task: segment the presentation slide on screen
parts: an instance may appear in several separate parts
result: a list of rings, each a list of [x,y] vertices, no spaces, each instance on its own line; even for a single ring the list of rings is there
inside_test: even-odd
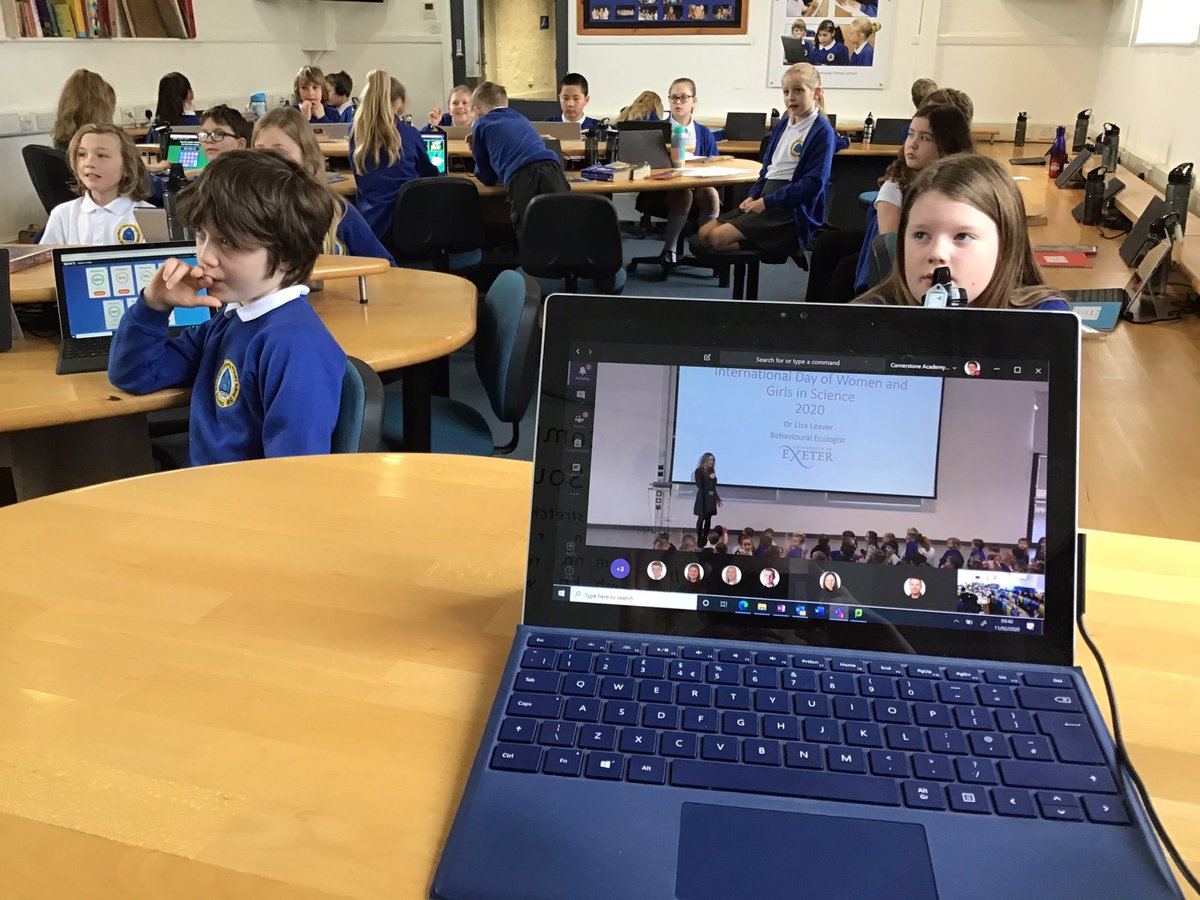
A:
[[[715,454],[722,484],[784,489],[920,497],[935,497],[943,382],[941,378],[753,369],[683,367],[679,369],[671,480],[690,483],[699,458],[706,453]]]

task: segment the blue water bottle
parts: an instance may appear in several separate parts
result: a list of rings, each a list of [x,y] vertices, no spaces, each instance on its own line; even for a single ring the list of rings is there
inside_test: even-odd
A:
[[[686,151],[687,134],[686,129],[682,126],[677,124],[673,126],[671,136],[671,160],[673,168],[680,168],[684,166]]]
[[[257,120],[266,114],[267,110],[267,97],[265,93],[261,92],[251,93],[250,100],[250,111],[253,118]]]

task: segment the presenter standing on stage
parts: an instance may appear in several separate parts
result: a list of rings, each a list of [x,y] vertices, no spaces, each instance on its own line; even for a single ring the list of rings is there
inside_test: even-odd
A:
[[[694,513],[697,517],[697,542],[704,547],[711,525],[711,521],[717,510],[723,503],[717,492],[717,478],[715,472],[715,456],[711,453],[705,453],[701,457],[695,470],[693,479],[697,489],[696,499],[694,505]]]

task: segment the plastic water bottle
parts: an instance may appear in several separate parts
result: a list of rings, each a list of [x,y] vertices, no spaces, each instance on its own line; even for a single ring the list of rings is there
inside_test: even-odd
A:
[[[257,120],[266,114],[267,110],[267,97],[265,93],[261,92],[257,92],[250,95],[250,101],[249,110],[253,118]]]
[[[864,146],[869,146],[872,140],[875,123],[872,113],[869,111],[864,123],[862,134],[862,142]]]
[[[682,168],[684,164],[686,153],[687,131],[683,126],[676,124],[672,127],[671,138],[671,160],[673,168]]]
[[[1172,210],[1177,213],[1181,230],[1186,231],[1186,224],[1191,191],[1194,183],[1193,168],[1193,163],[1185,162],[1172,169],[1169,173],[1165,193],[1165,198],[1168,205]]]
[[[1106,166],[1100,165],[1088,172],[1085,182],[1085,193],[1081,223],[1085,225],[1099,225],[1102,217],[1105,191],[1105,178],[1107,171]]]
[[[1080,112],[1077,117],[1071,149],[1073,153],[1077,153],[1085,148],[1087,140],[1087,135],[1092,109],[1088,108]]]
[[[1016,122],[1013,145],[1016,147],[1023,147],[1025,144],[1028,117],[1026,112],[1019,112]]]
[[[1056,179],[1067,163],[1067,157],[1065,131],[1065,126],[1059,125],[1056,129],[1056,135],[1051,148],[1048,169],[1048,178]]]

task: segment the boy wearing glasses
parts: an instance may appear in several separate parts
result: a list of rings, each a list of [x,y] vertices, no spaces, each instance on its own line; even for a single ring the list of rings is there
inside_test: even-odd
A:
[[[250,146],[252,134],[251,125],[240,112],[226,105],[218,105],[204,111],[198,137],[204,154],[210,162],[215,161],[221,154],[231,150],[242,149]]]

